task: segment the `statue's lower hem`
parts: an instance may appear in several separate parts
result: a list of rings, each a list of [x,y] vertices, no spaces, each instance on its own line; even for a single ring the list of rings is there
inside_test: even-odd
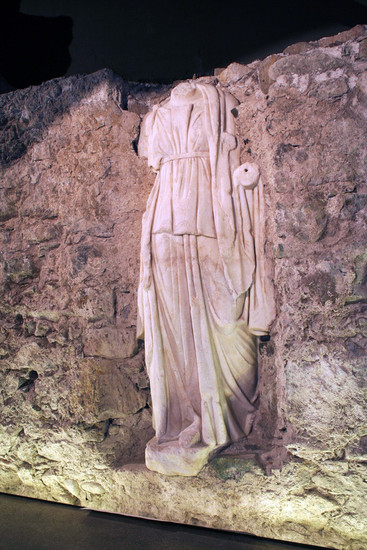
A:
[[[188,448],[180,446],[178,441],[171,441],[162,443],[158,443],[155,436],[147,445],[145,452],[145,462],[148,469],[165,475],[196,476],[209,461],[212,458],[221,450],[226,446],[224,445],[207,445],[199,444]]]

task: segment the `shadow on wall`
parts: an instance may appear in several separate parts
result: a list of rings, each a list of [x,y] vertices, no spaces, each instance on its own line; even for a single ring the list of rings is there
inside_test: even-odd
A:
[[[20,0],[6,0],[1,2],[0,13],[0,94],[18,88],[24,88],[31,85],[38,85],[45,81],[66,74],[71,62],[71,57],[68,49],[73,37],[72,32],[73,23],[70,16],[47,17],[24,14],[20,12]]]
[[[106,70],[83,78],[72,77],[68,79],[61,79],[57,82],[47,82],[42,85],[41,92],[39,88],[33,88],[26,90],[18,90],[13,95],[11,103],[5,94],[0,97],[0,166],[4,167],[21,158],[32,144],[42,141],[44,134],[56,118],[62,116],[65,112],[69,112],[74,104],[80,102],[82,98],[89,95],[96,87],[101,86],[104,80],[111,82],[121,80],[110,71]]]
[[[45,82],[40,88],[36,87],[24,90],[16,90],[12,96],[12,101],[6,94],[0,95],[0,168],[4,168],[22,157],[33,144],[41,142],[48,129],[55,120],[71,110],[73,106],[92,94],[98,88],[107,86],[109,90],[114,90],[114,100],[122,109],[127,110],[127,97],[129,93],[134,93],[143,100],[147,89],[151,93],[155,90],[165,89],[165,86],[152,84],[148,85],[127,83],[109,69],[105,69],[92,74],[77,76],[72,76],[66,79],[61,78],[55,81]]]

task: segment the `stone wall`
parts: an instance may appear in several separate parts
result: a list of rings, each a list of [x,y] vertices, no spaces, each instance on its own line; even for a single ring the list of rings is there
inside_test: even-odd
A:
[[[33,465],[34,457],[46,455],[40,470],[48,467],[49,453],[43,448],[54,444],[52,454],[63,453],[64,441],[75,441],[75,430],[83,443],[97,447],[105,442],[107,434],[116,435],[117,455],[122,461],[143,455],[144,441],[151,434],[148,383],[144,370],[142,351],[137,348],[135,335],[136,287],[139,270],[139,243],[140,221],[151,179],[143,163],[137,159],[134,146],[139,130],[140,116],[121,107],[129,91],[108,70],[91,76],[52,81],[41,86],[2,97],[3,146],[2,150],[3,172],[1,193],[2,253],[1,354],[4,375],[1,381],[4,401],[2,419],[7,428],[1,444],[6,454],[11,447],[13,464],[20,460]],[[145,435],[142,439],[134,437],[136,424]]]
[[[142,516],[250,532],[262,536],[355,550],[367,547],[364,505],[367,494],[366,342],[367,330],[366,122],[367,112],[367,29],[361,25],[345,33],[313,43],[294,44],[282,53],[246,66],[233,64],[218,73],[218,80],[241,101],[236,114],[237,130],[242,146],[242,161],[255,161],[261,166],[266,198],[266,252],[276,294],[277,314],[269,342],[259,343],[261,403],[254,430],[246,444],[235,445],[205,468],[195,479],[167,478],[146,470],[142,463],[145,443],[152,435],[148,381],[144,368],[143,349],[135,343],[136,307],[141,216],[154,178],[136,152],[141,116],[168,91],[168,87],[125,83],[108,71],[47,82],[43,85],[0,96],[0,224],[1,228],[0,381],[0,490],[8,492]]]
[[[268,254],[273,260],[278,312],[272,335],[273,345],[267,346],[266,354],[272,353],[278,384],[277,392],[280,408],[278,424],[282,432],[291,431],[286,440],[292,453],[303,458],[310,455],[333,459],[365,455],[367,375],[366,371],[367,233],[366,219],[367,187],[367,152],[365,143],[367,110],[366,41],[364,30],[357,28],[347,34],[309,44],[301,43],[290,47],[282,54],[273,56],[246,68],[231,66],[218,77],[231,88],[241,102],[238,117],[238,131],[244,141],[243,161],[254,160],[260,164],[267,190]]]

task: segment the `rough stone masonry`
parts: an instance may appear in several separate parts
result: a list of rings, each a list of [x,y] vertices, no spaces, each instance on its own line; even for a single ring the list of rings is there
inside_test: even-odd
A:
[[[367,107],[367,27],[361,26],[316,42],[294,44],[281,53],[247,65],[232,64],[216,76],[240,102],[235,119],[242,146],[242,160],[260,164],[265,188],[267,227],[266,255],[272,270],[278,311],[269,342],[260,344],[261,402],[255,428],[246,445],[235,445],[192,479],[162,476],[147,470],[142,462],[145,444],[152,435],[149,388],[141,347],[135,340],[136,308],[141,218],[154,177],[135,152],[142,115],[169,92],[169,87],[124,82],[107,70],[90,75],[60,79],[0,96],[0,226],[1,230],[0,377],[0,491],[165,520],[243,531],[262,536],[343,549],[361,550],[367,546],[367,405],[366,337],[367,333],[367,230],[366,218],[367,166],[366,129]]]

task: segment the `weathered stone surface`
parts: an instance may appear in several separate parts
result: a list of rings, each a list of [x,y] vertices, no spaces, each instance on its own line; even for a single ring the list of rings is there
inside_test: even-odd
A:
[[[139,245],[140,219],[150,185],[150,176],[134,150],[140,123],[139,115],[122,109],[135,89],[106,70],[93,75],[59,80],[1,97],[6,126],[1,136],[2,164],[1,187],[12,205],[2,217],[1,292],[2,299],[0,313],[2,371],[4,375],[1,380],[2,418],[6,426],[20,426],[21,435],[16,436],[20,446],[13,459],[32,464],[34,457],[41,456],[47,472],[49,461],[64,463],[72,455],[81,457],[79,448],[67,443],[73,441],[75,426],[79,430],[85,445],[97,448],[113,430],[113,421],[123,421],[128,425],[117,446],[118,461],[123,464],[125,450],[127,462],[142,456],[145,442],[151,435],[151,420],[147,409],[149,397],[142,352],[137,354],[136,331],[136,286],[139,270]],[[143,85],[136,85],[135,104],[146,108]],[[130,441],[136,425],[141,425],[142,441],[134,446]],[[63,437],[49,439],[51,430],[57,432],[61,424],[66,431]],[[148,87],[152,96],[157,97],[158,87]],[[28,123],[24,125],[21,113],[27,113]]]
[[[317,43],[319,46],[324,47],[340,45],[344,43],[352,41],[357,40],[364,35],[365,29],[365,25],[356,25],[356,26],[348,30],[340,32],[336,35],[320,39]]]
[[[253,69],[253,68],[247,65],[243,65],[239,63],[232,63],[226,68],[222,70],[218,69],[218,80],[221,82],[237,82],[241,79],[248,75]]]
[[[161,476],[136,463],[143,460],[144,445],[152,435],[148,380],[144,368],[143,351],[135,344],[136,290],[139,271],[140,223],[153,178],[135,152],[142,114],[168,92],[166,88],[125,83],[106,71],[87,76],[62,79],[0,97],[2,173],[0,183],[1,270],[0,339],[0,490],[118,512],[255,533],[259,535],[349,550],[361,550],[367,547],[365,505],[367,494],[367,377],[366,373],[367,301],[366,147],[367,89],[366,27],[361,26],[337,37],[287,48],[281,55],[246,66],[233,65],[219,74],[222,85],[241,101],[236,113],[237,132],[242,145],[241,162],[257,162],[262,168],[266,205],[267,254],[275,285],[277,314],[269,342],[260,343],[260,406],[250,440],[233,446],[192,480]],[[282,471],[274,469],[285,461]]]
[[[137,346],[136,341],[136,327],[127,327],[122,325],[121,327],[107,327],[99,329],[86,330],[84,344],[84,353],[88,356],[93,356],[111,358],[117,358],[121,359],[132,356],[136,350]]]
[[[294,44],[293,44],[285,48],[284,53],[292,55],[293,54],[301,54],[314,48],[316,46],[311,43],[307,42],[299,42]]]
[[[260,88],[262,92],[266,95],[268,92],[270,86],[274,81],[269,71],[270,67],[281,57],[278,55],[271,55],[264,60],[264,61],[260,63],[258,70],[258,75]]]

